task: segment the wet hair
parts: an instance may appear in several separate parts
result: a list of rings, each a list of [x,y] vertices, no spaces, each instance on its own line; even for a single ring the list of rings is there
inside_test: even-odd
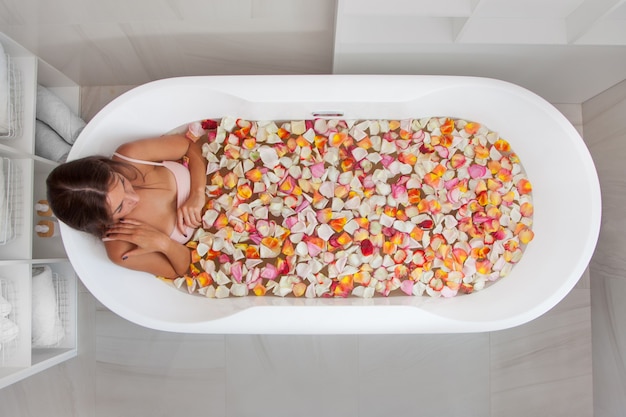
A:
[[[127,176],[135,169],[132,165],[100,156],[91,156],[61,164],[53,169],[46,180],[47,188],[47,198],[52,211],[60,221],[75,229],[89,233],[100,238],[104,237],[107,227],[113,223],[107,198],[108,193],[117,173]]]

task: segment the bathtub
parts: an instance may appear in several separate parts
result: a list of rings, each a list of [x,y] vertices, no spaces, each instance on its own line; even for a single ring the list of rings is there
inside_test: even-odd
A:
[[[540,97],[518,86],[497,80],[467,77],[421,76],[285,76],[185,77],[161,80],[138,87],[115,99],[90,121],[72,148],[69,159],[95,154],[109,155],[122,143],[145,137],[156,136],[193,120],[233,116],[255,120],[293,120],[311,118],[316,114],[349,119],[396,119],[435,116],[447,116],[478,121],[508,140],[519,156],[533,185],[535,237],[510,275],[481,291],[448,299],[399,295],[389,297],[333,299],[280,298],[275,296],[210,299],[185,294],[150,275],[121,268],[108,261],[103,245],[95,238],[61,225],[62,238],[69,258],[81,280],[92,294],[110,310],[134,323],[157,330],[193,333],[250,333],[293,334],[446,333],[490,331],[513,327],[537,318],[564,298],[584,272],[595,247],[599,231],[601,212],[600,188],[593,162],[579,134],[560,112]]]

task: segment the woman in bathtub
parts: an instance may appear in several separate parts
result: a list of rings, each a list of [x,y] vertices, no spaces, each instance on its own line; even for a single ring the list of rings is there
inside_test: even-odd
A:
[[[202,211],[206,201],[206,159],[202,157],[201,146],[196,137],[188,135],[169,135],[127,143],[118,148],[111,159],[103,157],[88,157],[66,163],[55,168],[47,178],[48,198],[51,207],[58,219],[73,228],[90,233],[104,240],[108,257],[115,263],[131,269],[143,271],[169,278],[173,278],[184,275],[190,264],[190,251],[184,244],[191,239],[194,230],[201,225]]]

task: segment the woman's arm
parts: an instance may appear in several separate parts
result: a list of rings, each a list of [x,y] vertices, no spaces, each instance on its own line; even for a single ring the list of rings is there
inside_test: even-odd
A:
[[[143,271],[169,278],[174,278],[184,275],[188,270],[191,259],[191,252],[189,248],[173,240],[168,236],[152,227],[133,220],[124,220],[110,228],[105,239],[105,246],[109,257],[114,263],[131,269]]]
[[[186,155],[192,142],[183,135],[178,134],[166,135],[154,138],[142,139],[124,144],[117,148],[116,152],[128,157],[148,161],[160,162],[166,160],[176,161]]]
[[[177,211],[177,226],[181,232],[185,233],[184,224],[195,229],[201,225],[202,210],[206,202],[206,159],[202,156],[201,141],[193,141],[181,134],[176,134],[139,140],[121,145],[117,150],[118,153],[131,158],[160,162],[166,160],[179,160],[186,156],[189,162],[188,167],[190,174],[191,185],[190,194],[186,201]],[[140,165],[136,167],[141,170],[150,169]]]
[[[184,232],[184,224],[194,228],[200,227],[202,223],[202,212],[203,208],[206,203],[206,168],[207,160],[202,155],[201,142],[190,142],[186,155],[188,159],[188,167],[190,174],[191,185],[190,194],[186,202],[177,210],[177,224],[180,231]]]

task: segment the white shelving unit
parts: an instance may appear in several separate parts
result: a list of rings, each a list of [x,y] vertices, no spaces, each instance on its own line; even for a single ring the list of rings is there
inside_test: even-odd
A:
[[[55,69],[0,32],[0,42],[19,75],[21,96],[20,125],[19,134],[12,138],[0,138],[0,157],[11,162],[13,175],[12,180],[12,227],[12,238],[0,245],[0,289],[13,307],[8,317],[18,326],[19,332],[14,340],[0,344],[0,388],[42,371],[77,355],[77,277],[66,256],[60,237],[41,238],[34,231],[34,225],[40,219],[34,208],[35,202],[45,199],[45,180],[48,174],[57,164],[34,154],[35,138],[36,86],[41,84],[64,100],[78,114],[80,97],[79,86]],[[48,265],[53,272],[58,313],[62,322],[65,334],[61,341],[53,347],[33,347],[31,339],[32,307],[32,268],[39,265]]]

